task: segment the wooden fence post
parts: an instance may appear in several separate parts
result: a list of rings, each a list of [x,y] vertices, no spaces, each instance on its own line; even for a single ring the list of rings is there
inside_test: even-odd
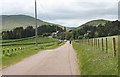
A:
[[[91,38],[92,42],[91,40],[92,43],[91,43],[93,47],[93,38],[92,40]]]
[[[88,46],[89,44],[89,37],[88,39]]]
[[[95,46],[95,37],[94,39],[94,48]]]
[[[9,49],[7,50],[8,52],[9,54]]]
[[[92,45],[91,41],[92,39],[89,40],[90,45]]]
[[[108,52],[108,48],[107,41],[107,37],[106,39],[106,53]]]
[[[97,38],[96,40],[96,49],[97,47]]]
[[[113,38],[113,55],[115,58],[116,54],[116,49],[115,38]]]
[[[98,40],[98,49],[99,47],[99,38]]]
[[[13,49],[10,50],[13,52]]]
[[[102,37],[102,51],[104,51],[103,39]]]
[[[89,43],[91,46],[91,40],[90,38]]]
[[[5,54],[5,50],[3,50],[3,54]]]
[[[86,39],[84,39],[84,44],[86,44]]]

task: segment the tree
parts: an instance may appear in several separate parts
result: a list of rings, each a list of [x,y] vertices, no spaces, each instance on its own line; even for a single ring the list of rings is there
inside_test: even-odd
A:
[[[116,20],[117,21],[111,21],[113,22],[110,21],[103,25],[104,24],[100,24],[97,26],[86,26],[88,25],[84,26],[83,26],[79,28],[72,30],[72,36],[74,39],[78,39],[80,35],[81,37],[81,35],[85,37],[83,38],[90,38],[103,37],[109,36],[118,35],[120,34],[120,21]]]
[[[68,32],[65,32],[65,38],[66,40],[70,40],[72,37],[72,33]]]
[[[28,26],[25,30],[24,33],[26,33],[22,36],[24,37],[28,37],[35,36],[35,30],[32,26]]]

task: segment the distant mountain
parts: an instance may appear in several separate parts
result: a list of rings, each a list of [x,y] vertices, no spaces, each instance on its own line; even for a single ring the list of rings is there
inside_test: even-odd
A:
[[[80,26],[80,27],[87,26],[98,26],[100,24],[104,25],[106,23],[110,21],[107,20],[100,19],[98,20],[93,20],[86,23]]]
[[[66,27],[66,31],[68,32],[76,28],[77,27]]]
[[[10,30],[16,27],[24,27],[24,28],[28,26],[32,26],[35,27],[35,18],[30,16],[25,15],[0,15],[0,18],[2,16],[2,30]],[[53,23],[46,22],[38,19],[37,22],[38,22],[38,26],[45,25],[45,24],[48,25],[52,25]],[[59,24],[58,26],[60,26]],[[62,25],[61,27],[63,27]]]
[[[67,27],[70,29],[75,29],[77,27]]]

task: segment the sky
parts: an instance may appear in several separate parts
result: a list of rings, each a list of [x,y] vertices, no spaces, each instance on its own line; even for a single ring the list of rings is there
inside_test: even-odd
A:
[[[89,21],[99,19],[112,20],[117,20],[118,18],[118,1],[120,0],[37,0],[37,5],[38,19],[49,22],[53,23],[58,24],[69,27],[77,27]],[[32,16],[34,17],[34,1],[36,0],[0,0],[0,10],[0,15],[17,15],[22,14]]]

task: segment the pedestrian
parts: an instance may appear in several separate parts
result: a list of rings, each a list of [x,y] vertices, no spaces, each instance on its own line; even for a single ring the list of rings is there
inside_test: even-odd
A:
[[[71,40],[69,42],[71,45]]]

